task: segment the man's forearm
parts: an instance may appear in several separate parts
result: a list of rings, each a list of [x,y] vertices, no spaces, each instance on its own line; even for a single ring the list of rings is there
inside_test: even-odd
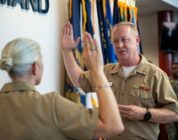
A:
[[[159,109],[155,108],[151,108],[149,109],[152,115],[152,118],[150,120],[151,122],[158,123],[169,123],[174,121],[178,121],[178,114],[168,109],[162,108],[157,108]]]
[[[78,65],[79,64],[77,64],[72,51],[67,51],[69,52],[65,52],[61,53],[63,54],[63,56],[65,67],[67,71],[67,73],[71,81],[74,86],[79,87],[79,81],[78,83],[79,77],[83,71]]]

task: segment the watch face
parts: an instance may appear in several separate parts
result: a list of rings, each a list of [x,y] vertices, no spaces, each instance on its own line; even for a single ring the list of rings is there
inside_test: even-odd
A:
[[[144,121],[149,121],[150,120],[152,116],[150,112],[149,111],[148,109],[146,113],[144,116]]]

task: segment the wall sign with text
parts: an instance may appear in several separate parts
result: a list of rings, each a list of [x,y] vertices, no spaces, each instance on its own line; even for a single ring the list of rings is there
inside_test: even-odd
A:
[[[26,10],[30,10],[30,5],[31,7],[31,8],[34,12],[43,13],[41,14],[46,14],[48,12],[49,8],[49,0],[0,0],[0,5],[8,5],[6,6],[17,7],[15,6],[20,5],[21,9]]]

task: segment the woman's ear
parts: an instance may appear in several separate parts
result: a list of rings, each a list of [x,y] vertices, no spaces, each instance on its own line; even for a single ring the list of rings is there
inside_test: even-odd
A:
[[[38,73],[38,63],[36,62],[35,61],[32,65],[32,73],[33,75],[37,75]]]

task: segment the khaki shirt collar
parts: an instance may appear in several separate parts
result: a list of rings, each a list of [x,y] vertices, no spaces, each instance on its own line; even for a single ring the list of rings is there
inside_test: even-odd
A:
[[[35,87],[34,86],[34,85],[28,83],[17,81],[19,82],[15,82],[7,83],[2,87],[1,92],[5,92],[18,91],[36,91]]]
[[[146,65],[144,65],[149,63],[145,57],[141,54],[140,53],[141,60],[135,69],[132,73],[132,74],[141,73],[139,74],[144,74],[145,76],[146,72],[145,69],[146,71]],[[119,73],[117,74],[122,75],[122,71],[121,66],[118,62],[115,67],[108,73],[113,74]]]

